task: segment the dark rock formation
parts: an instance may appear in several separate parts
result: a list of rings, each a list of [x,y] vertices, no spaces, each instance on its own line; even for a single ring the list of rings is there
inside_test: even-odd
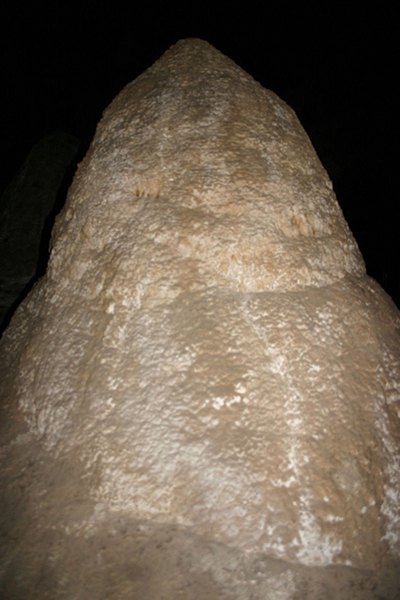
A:
[[[70,134],[63,132],[56,132],[46,136],[36,144],[29,154],[21,168],[0,198],[0,332],[4,320],[8,320],[24,292],[37,275],[40,256],[47,257],[47,247],[41,249],[41,244],[49,240],[46,234],[46,224],[56,206],[58,193],[67,170],[77,153],[80,141]],[[45,234],[46,240],[42,240]]]

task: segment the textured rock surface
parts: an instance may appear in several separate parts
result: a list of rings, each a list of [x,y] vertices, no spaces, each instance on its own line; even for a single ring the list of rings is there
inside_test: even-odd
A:
[[[2,331],[2,324],[8,313],[15,305],[23,291],[36,275],[43,232],[47,219],[54,209],[58,193],[67,169],[76,155],[79,147],[79,140],[74,136],[65,132],[56,132],[46,136],[35,145],[0,199],[0,331]]]
[[[207,43],[189,39],[176,45],[118,96],[105,113],[53,230],[51,258],[46,273],[17,311],[1,342],[2,415],[3,543],[0,590],[5,598],[30,598],[238,600],[397,598],[400,545],[399,484],[400,316],[391,299],[366,275],[362,257],[343,217],[326,174],[293,111]]]

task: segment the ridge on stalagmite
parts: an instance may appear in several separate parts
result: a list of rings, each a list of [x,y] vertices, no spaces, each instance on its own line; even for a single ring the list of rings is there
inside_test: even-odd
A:
[[[80,165],[53,230],[51,255],[46,273],[17,310],[0,343],[2,504],[0,518],[3,543],[0,566],[0,595],[5,598],[77,597],[87,600],[102,598],[153,600],[160,597],[190,600],[241,598],[270,599],[335,597],[347,600],[397,597],[400,547],[399,487],[400,315],[393,302],[366,272],[362,256],[338,205],[332,185],[294,111],[204,40],[181,40],[119,94],[104,113],[86,157]]]

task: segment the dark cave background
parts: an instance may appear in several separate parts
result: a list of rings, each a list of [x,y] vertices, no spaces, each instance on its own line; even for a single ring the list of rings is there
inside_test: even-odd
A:
[[[175,10],[172,4],[154,2],[144,5],[131,2],[102,4],[82,1],[77,9],[71,3],[39,1],[32,3],[15,0],[0,9],[2,93],[0,198],[35,144],[52,132],[65,132],[79,139],[80,146],[59,187],[53,209],[47,218],[43,231],[36,277],[45,272],[51,227],[56,213],[60,210],[77,165],[86,152],[103,111],[120,90],[153,63],[173,44],[181,38],[198,37],[206,40],[232,59],[265,87],[271,89],[295,110],[333,182],[336,195],[366,262],[368,273],[378,281],[400,307],[400,282],[398,263],[400,245],[397,230],[397,190],[395,184],[394,128],[396,123],[394,106],[398,99],[396,82],[397,64],[396,19],[388,4],[364,5],[361,13],[356,7],[332,3],[272,4],[222,5],[193,5]],[[30,280],[18,301],[32,285]]]

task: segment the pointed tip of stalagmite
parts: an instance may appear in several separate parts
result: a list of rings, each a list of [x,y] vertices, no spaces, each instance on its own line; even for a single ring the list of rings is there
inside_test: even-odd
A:
[[[225,228],[222,222],[219,232],[227,241],[221,252],[217,269],[223,280],[214,272],[215,252],[199,254],[210,268],[210,284],[221,284],[239,290],[291,290],[331,284],[349,274],[359,276],[365,274],[365,266],[357,245],[345,221],[332,189],[332,185],[295,113],[271,91],[265,89],[232,61],[206,42],[195,37],[179,41],[146,71],[122,91],[106,110],[79,178],[86,188],[89,173],[101,162],[101,170],[96,171],[96,183],[105,201],[112,203],[118,191],[119,197],[163,198],[170,204],[191,209],[198,207],[226,216]]]

